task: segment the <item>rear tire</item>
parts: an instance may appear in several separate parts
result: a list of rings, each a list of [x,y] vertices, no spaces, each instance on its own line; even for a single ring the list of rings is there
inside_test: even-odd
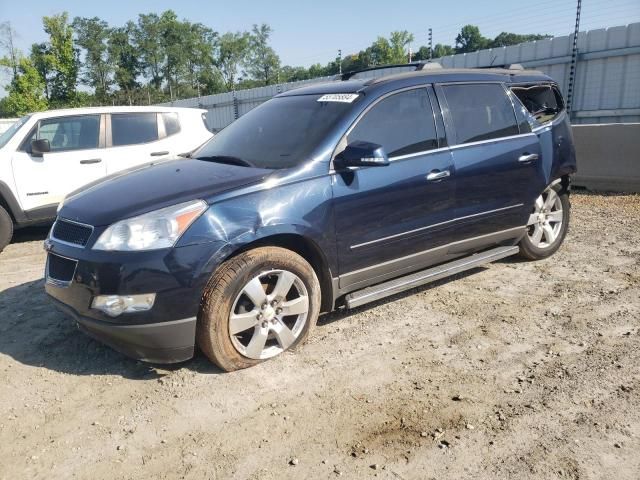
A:
[[[0,205],[0,253],[9,244],[12,238],[13,232],[13,221],[11,217],[7,211]]]
[[[196,340],[199,347],[210,360],[222,369],[229,372],[253,366],[304,343],[316,323],[321,303],[320,285],[314,270],[305,259],[293,252],[279,247],[260,247],[240,254],[224,262],[213,274],[204,291],[197,322]]]
[[[538,260],[546,258],[552,255],[560,248],[568,232],[570,217],[570,208],[569,194],[560,184],[549,187],[536,199],[527,224],[527,232],[519,244],[521,257],[530,260]]]

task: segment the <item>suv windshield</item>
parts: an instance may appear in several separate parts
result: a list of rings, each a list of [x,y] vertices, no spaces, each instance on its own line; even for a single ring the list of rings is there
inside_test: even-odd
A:
[[[0,148],[3,148],[20,128],[30,117],[30,115],[26,115],[21,118],[16,122],[10,126],[7,130],[0,135]]]
[[[318,101],[322,95],[302,95],[275,98],[266,102],[240,118],[217,134],[213,139],[195,153],[191,157],[206,160],[210,160],[269,169],[289,168],[305,162],[334,125],[351,107],[350,103],[342,101]]]

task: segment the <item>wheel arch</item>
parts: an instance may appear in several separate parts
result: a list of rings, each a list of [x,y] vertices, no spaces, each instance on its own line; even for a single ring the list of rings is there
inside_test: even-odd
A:
[[[7,184],[0,180],[0,205],[8,212],[15,224],[26,221],[26,218],[19,204],[10,188]]]
[[[323,313],[333,310],[334,296],[331,270],[328,261],[321,249],[313,240],[300,234],[294,233],[276,233],[263,237],[259,238],[245,244],[231,252],[223,261],[225,261],[249,250],[267,246],[284,248],[293,251],[305,259],[312,267],[316,273],[321,287],[321,306],[320,311]]]

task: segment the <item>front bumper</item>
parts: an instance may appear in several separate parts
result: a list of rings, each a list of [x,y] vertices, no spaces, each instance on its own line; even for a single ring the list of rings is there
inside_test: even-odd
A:
[[[193,357],[196,326],[196,317],[167,322],[135,325],[122,325],[112,324],[81,316],[71,307],[57,300],[49,294],[56,306],[61,310],[74,318],[79,329],[91,337],[132,358],[153,363],[175,363],[184,361]]]
[[[194,354],[196,322],[202,291],[217,263],[210,260],[221,246],[215,242],[147,252],[103,252],[69,245],[49,239],[45,243],[49,255],[45,277],[45,289],[47,294],[61,310],[73,317],[82,331],[128,356],[153,363],[173,363],[190,359]],[[98,310],[91,308],[93,298],[99,295],[132,295],[149,293],[156,294],[155,302],[151,310],[122,314],[116,317],[110,317]],[[58,281],[50,275],[49,269],[51,254],[76,262],[71,278],[66,282]]]

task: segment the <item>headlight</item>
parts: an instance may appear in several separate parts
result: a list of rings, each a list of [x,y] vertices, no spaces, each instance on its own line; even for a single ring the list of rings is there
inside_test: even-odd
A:
[[[204,201],[197,200],[165,208],[136,217],[124,220],[116,223],[107,228],[99,238],[93,248],[97,250],[124,251],[132,251],[151,250],[172,247],[198,216],[208,207]]]

